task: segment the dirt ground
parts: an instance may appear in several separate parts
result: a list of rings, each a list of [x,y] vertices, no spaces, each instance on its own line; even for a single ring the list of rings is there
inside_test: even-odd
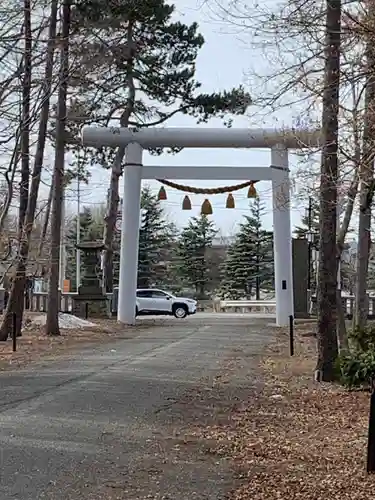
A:
[[[194,428],[193,436],[203,442],[210,442],[212,452],[231,461],[237,477],[237,485],[228,496],[228,500],[330,500],[339,499],[362,500],[373,497],[375,477],[366,475],[366,460],[369,405],[369,394],[364,392],[349,392],[338,386],[327,384],[316,384],[313,380],[315,361],[315,339],[310,335],[313,325],[297,325],[295,357],[290,358],[288,350],[288,336],[281,332],[259,363],[262,386],[255,390],[249,390],[248,399],[230,410],[226,409],[226,422]],[[241,369],[246,368],[246,352],[237,352],[228,363],[226,375],[217,383],[223,387]]]

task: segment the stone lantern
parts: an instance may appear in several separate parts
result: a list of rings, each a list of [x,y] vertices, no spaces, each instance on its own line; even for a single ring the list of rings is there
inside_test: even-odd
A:
[[[93,241],[84,241],[76,245],[76,248],[83,252],[82,261],[84,270],[81,283],[78,289],[78,293],[74,298],[74,314],[81,317],[89,316],[87,317],[103,317],[108,315],[107,298],[104,293],[103,288],[99,274],[100,266],[100,254],[104,247],[103,242]]]

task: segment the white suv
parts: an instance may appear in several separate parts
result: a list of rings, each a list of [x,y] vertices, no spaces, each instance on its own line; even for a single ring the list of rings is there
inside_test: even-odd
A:
[[[171,294],[158,289],[138,289],[136,293],[136,315],[173,315],[177,318],[185,318],[187,315],[196,314],[197,301],[188,298],[176,297]]]

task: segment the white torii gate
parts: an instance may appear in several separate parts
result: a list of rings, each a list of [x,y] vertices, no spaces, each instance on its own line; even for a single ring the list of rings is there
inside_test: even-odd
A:
[[[134,326],[135,320],[140,213],[141,179],[260,180],[271,180],[273,193],[274,264],[275,272],[276,324],[280,326],[288,326],[289,316],[294,314],[293,300],[292,239],[290,211],[290,186],[288,156],[288,149],[295,149],[316,147],[319,143],[320,131],[313,131],[245,129],[183,128],[144,128],[140,129],[84,127],[82,133],[82,145],[96,147],[126,147],[125,159],[120,266],[118,312],[118,322]],[[271,167],[252,167],[158,166],[143,166],[142,159],[143,149],[161,147],[194,148],[271,148]]]

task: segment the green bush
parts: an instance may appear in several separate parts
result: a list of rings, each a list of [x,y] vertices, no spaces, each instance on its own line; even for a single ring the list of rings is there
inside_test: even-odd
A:
[[[356,350],[349,354],[340,356],[338,362],[339,362],[340,378],[343,385],[350,389],[361,387],[363,388],[367,388],[371,385],[371,380],[375,378],[375,350],[365,350],[367,351]]]
[[[371,324],[363,329],[356,328],[349,333],[349,340],[351,349],[351,353],[346,353],[340,356],[338,360],[338,368],[340,375],[340,379],[342,384],[350,389],[357,388],[368,388],[371,383],[372,379],[375,379],[375,325]]]
[[[362,351],[375,350],[375,324],[371,324],[362,329],[356,328],[349,333],[349,340],[354,350]]]

